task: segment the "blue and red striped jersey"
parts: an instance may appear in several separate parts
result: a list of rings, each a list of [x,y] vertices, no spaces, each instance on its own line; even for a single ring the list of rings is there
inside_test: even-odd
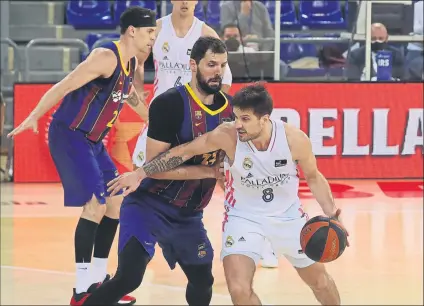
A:
[[[188,84],[171,89],[170,91],[178,90],[175,94],[162,93],[167,95],[168,99],[173,99],[173,103],[177,104],[177,100],[182,99],[183,103],[179,104],[184,108],[184,116],[180,128],[174,132],[176,136],[170,147],[174,147],[191,141],[203,134],[211,131],[224,121],[233,121],[233,113],[229,96],[221,92],[216,94],[215,100],[220,100],[220,103],[215,110],[203,104],[192,90]],[[209,203],[213,193],[216,183],[216,179],[178,180],[161,180],[146,178],[141,183],[140,189],[146,191],[159,195],[166,201],[178,207],[184,207],[194,211],[203,210]],[[215,151],[196,156],[184,163],[187,165],[197,165],[214,166],[218,159],[218,151]],[[155,99],[161,99],[160,95]]]
[[[124,101],[128,96],[134,75],[136,63],[135,57],[130,60],[128,68],[122,60],[120,49],[118,42],[110,42],[100,46],[113,51],[117,57],[118,63],[111,77],[107,78],[97,78],[65,96],[61,104],[52,117],[65,123],[72,129],[83,131],[88,139],[96,143],[102,140],[109,131],[115,122],[123,106]]]

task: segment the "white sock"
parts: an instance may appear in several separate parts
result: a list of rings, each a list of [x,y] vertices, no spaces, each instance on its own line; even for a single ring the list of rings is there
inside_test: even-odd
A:
[[[91,269],[92,283],[94,283],[103,282],[107,274],[107,265],[108,259],[106,258],[99,258],[93,257],[92,262]]]
[[[84,292],[86,292],[90,285],[91,285],[91,281],[90,277],[89,270],[90,263],[76,263],[76,283],[75,287],[77,295],[78,294]]]

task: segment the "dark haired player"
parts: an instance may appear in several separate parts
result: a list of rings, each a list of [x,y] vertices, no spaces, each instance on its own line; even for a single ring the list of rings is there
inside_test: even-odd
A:
[[[120,21],[121,35],[119,41],[111,42],[93,50],[84,62],[79,64],[76,69],[49,90],[41,99],[39,103],[29,116],[7,136],[12,137],[28,129],[38,132],[37,123],[40,118],[63,98],[63,101],[54,115],[49,130],[49,149],[64,188],[64,205],[68,207],[83,207],[83,211],[79,220],[75,233],[76,285],[70,305],[81,305],[98,284],[94,284],[108,279],[107,270],[107,260],[119,221],[119,211],[123,196],[109,197],[105,184],[119,174],[103,145],[102,140],[116,121],[125,101],[143,117],[145,110],[143,98],[138,95],[131,83],[138,67],[136,55],[140,53],[149,53],[155,39],[156,17],[153,11],[138,7],[133,7],[126,10],[121,16]],[[120,304],[134,304],[136,299],[121,295]],[[90,265],[94,245],[94,257],[92,267]]]
[[[269,118],[273,109],[273,100],[263,85],[255,84],[241,89],[232,100],[236,122],[226,123],[189,143],[183,144],[160,155],[136,171],[124,174],[110,183],[109,191],[113,193],[128,187],[124,195],[136,189],[140,181],[147,176],[154,177],[165,171],[170,171],[193,157],[207,152],[226,151],[224,169],[226,178],[225,195],[225,218],[223,224],[222,247],[221,257],[223,262],[227,284],[234,305],[261,305],[259,298],[254,292],[252,286],[256,265],[261,256],[261,250],[266,238],[270,240],[277,253],[286,257],[294,267],[302,279],[312,290],[318,301],[324,305],[340,305],[340,297],[334,281],[326,271],[324,264],[314,262],[301,252],[300,233],[308,218],[301,205],[298,195],[299,180],[297,166],[301,167],[311,190],[326,215],[330,217],[339,218],[341,210],[336,208],[328,182],[318,169],[310,141],[302,131],[279,120],[275,121]]]
[[[186,297],[188,305],[210,305],[213,283],[212,268],[213,250],[202,221],[204,209],[210,201],[215,186],[218,161],[218,150],[194,157],[175,170],[160,174],[144,181],[135,192],[124,199],[120,217],[121,224],[119,238],[118,268],[115,277],[101,285],[86,301],[83,305],[110,305],[117,302],[120,297],[133,291],[140,286],[148,263],[154,255],[156,242],[162,248],[163,254],[172,270],[178,263],[188,278]],[[159,95],[152,103],[149,110],[149,123],[147,143],[147,161],[170,148],[190,141],[215,128],[223,122],[232,120],[232,109],[228,96],[221,91],[223,74],[227,64],[227,49],[220,39],[212,37],[200,37],[193,46],[191,53],[190,66],[192,73],[192,80],[185,85],[170,89]]]

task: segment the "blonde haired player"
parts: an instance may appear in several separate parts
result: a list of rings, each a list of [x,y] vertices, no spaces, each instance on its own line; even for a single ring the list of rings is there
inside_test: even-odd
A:
[[[172,13],[157,20],[157,37],[152,50],[154,59],[155,70],[154,89],[154,95],[153,99],[170,88],[182,85],[190,82],[192,76],[189,64],[190,60],[190,52],[195,42],[202,36],[211,36],[219,39],[218,34],[209,26],[202,21],[195,17],[194,12],[198,1],[171,1],[173,5]],[[147,138],[147,130],[148,126],[146,125],[139,135],[134,152],[132,157],[134,168],[140,167],[145,163],[147,154],[146,150]],[[278,266],[278,261],[271,248],[268,242],[264,249],[262,267],[273,268]],[[227,65],[222,82],[222,91],[228,93],[232,83],[232,74],[229,66]],[[136,81],[141,83],[144,77],[141,73],[136,76]],[[155,151],[152,144],[148,145]],[[143,118],[146,122],[148,118]]]
[[[318,169],[309,138],[300,130],[281,121],[272,121],[270,117],[273,107],[272,98],[262,85],[252,85],[242,89],[232,99],[236,121],[220,126],[188,143],[176,147],[160,155],[136,171],[122,175],[108,184],[112,194],[126,188],[124,195],[134,191],[144,177],[173,169],[197,154],[222,150],[226,152],[226,159],[224,167],[226,175],[226,195],[225,199],[226,214],[223,228],[221,257],[223,262],[229,292],[235,305],[261,305],[259,298],[254,292],[252,286],[256,263],[261,257],[260,251],[268,237],[274,248],[280,255],[284,255],[294,267],[304,282],[309,286],[320,303],[326,305],[340,305],[340,297],[334,281],[326,271],[324,264],[312,261],[301,250],[299,234],[307,220],[307,215],[303,212],[298,195],[299,179],[297,172],[297,164],[302,168],[309,187],[327,216],[340,219],[341,210],[336,208],[328,182]]]

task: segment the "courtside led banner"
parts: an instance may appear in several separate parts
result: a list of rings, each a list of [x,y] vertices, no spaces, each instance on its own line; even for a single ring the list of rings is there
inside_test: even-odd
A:
[[[274,111],[271,118],[284,121],[299,127],[310,137],[313,150],[317,158],[319,169],[327,178],[423,178],[423,84],[385,83],[271,83],[266,85],[274,100]],[[14,174],[15,182],[56,182],[60,180],[55,169],[48,150],[47,133],[52,111],[39,121],[39,134],[29,131],[25,132],[15,138],[14,153]],[[104,142],[120,172],[132,170],[131,158],[138,136],[144,125],[140,118],[128,107],[124,107],[110,134]],[[16,84],[14,93],[15,97],[14,104],[15,108],[14,117],[15,124],[21,123],[36,105],[41,97],[53,85],[49,84]],[[231,90],[231,94],[247,84],[234,84]],[[144,89],[152,92],[152,85],[146,85]]]

